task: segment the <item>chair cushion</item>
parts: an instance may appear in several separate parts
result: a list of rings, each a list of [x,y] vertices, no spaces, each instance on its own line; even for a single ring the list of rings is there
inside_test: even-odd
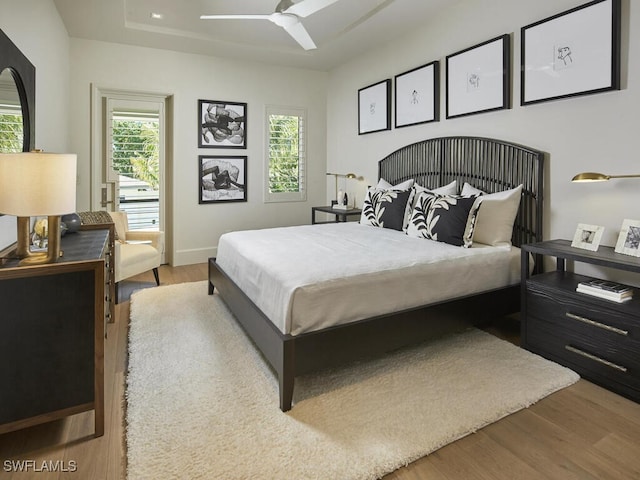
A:
[[[153,269],[159,267],[161,262],[161,253],[149,244],[125,244],[116,244],[116,254],[115,281],[118,282],[129,277],[143,273]]]
[[[126,212],[108,212],[113,220],[115,228],[116,235],[120,242],[124,242],[127,236],[128,226],[128,218]]]

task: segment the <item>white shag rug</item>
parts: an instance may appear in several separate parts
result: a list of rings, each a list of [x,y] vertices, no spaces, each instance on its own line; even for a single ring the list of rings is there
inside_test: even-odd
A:
[[[478,429],[527,406],[579,380],[576,373],[483,332],[473,330],[418,347],[402,350],[386,357],[296,379],[293,409],[285,414],[279,410],[277,380],[216,293],[209,297],[206,281],[141,290],[132,296],[127,385],[126,434],[128,479],[315,479],[376,479]]]

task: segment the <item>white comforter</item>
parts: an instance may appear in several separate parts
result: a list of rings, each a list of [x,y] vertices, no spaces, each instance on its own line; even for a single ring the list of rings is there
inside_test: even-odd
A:
[[[519,283],[520,249],[506,246],[494,247],[477,245],[467,249],[429,240],[413,238],[394,230],[365,226],[354,222],[229,232],[220,238],[216,262],[282,332],[294,335],[383,314]]]

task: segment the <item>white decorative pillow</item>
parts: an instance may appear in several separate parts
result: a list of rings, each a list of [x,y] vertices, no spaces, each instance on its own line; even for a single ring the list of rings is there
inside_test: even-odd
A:
[[[466,197],[449,195],[438,195],[426,191],[419,194],[406,231],[407,235],[419,238],[425,238],[467,248],[472,245],[476,220],[483,197],[477,196]]]
[[[519,207],[523,186],[520,185],[516,188],[499,192],[488,194],[474,187],[467,183],[464,183],[462,191],[462,195],[483,195],[482,208],[477,218],[474,236],[474,241],[488,245],[511,245],[511,240],[513,232],[513,226]]]
[[[433,189],[429,189],[418,184],[414,184],[414,188],[416,191],[416,193],[420,193],[423,191],[429,191],[441,195],[457,195],[457,181],[453,179],[453,181],[446,185]]]
[[[375,188],[381,190],[409,190],[414,184],[414,180],[412,179],[407,180],[396,185],[392,185],[387,181],[383,178],[381,178]]]

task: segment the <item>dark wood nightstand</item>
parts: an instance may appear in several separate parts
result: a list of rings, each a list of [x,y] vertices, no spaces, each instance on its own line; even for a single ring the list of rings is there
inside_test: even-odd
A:
[[[348,209],[346,210],[336,209],[331,206],[318,206],[316,207],[312,207],[312,224],[330,223],[341,222],[346,222],[349,216],[360,216],[362,211],[361,209],[355,208]],[[320,212],[327,213],[335,215],[335,222],[320,222],[316,221],[316,212]]]
[[[566,260],[640,273],[640,258],[616,253],[612,247],[601,246],[596,252],[571,247],[570,240],[552,240],[522,246],[521,344],[524,348],[571,368],[585,378],[640,403],[640,290],[635,288],[632,300],[622,303],[598,298],[591,295],[576,292],[577,284],[594,278],[566,271]],[[529,253],[556,257],[556,271],[529,276]]]

